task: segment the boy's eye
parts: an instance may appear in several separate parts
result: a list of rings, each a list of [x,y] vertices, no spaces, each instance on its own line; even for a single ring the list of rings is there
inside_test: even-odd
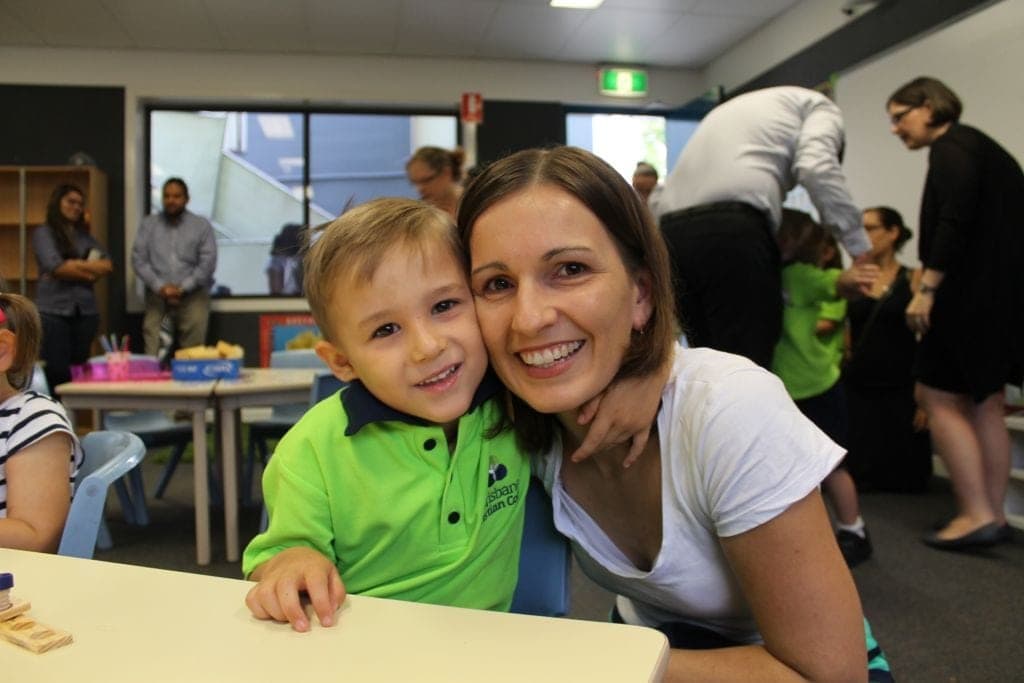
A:
[[[371,335],[372,338],[382,338],[390,336],[394,334],[398,331],[398,325],[394,323],[388,323],[375,329]]]
[[[441,301],[434,305],[432,313],[443,313],[448,311],[455,307],[458,303],[455,299],[450,299]]]

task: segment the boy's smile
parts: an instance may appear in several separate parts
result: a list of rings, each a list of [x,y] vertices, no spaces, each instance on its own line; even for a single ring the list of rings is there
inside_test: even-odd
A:
[[[332,369],[346,380],[359,379],[379,400],[399,411],[440,424],[454,422],[467,411],[488,364],[477,324],[471,295],[462,265],[444,245],[402,244],[392,248],[369,281],[353,282],[350,275],[338,283],[331,315],[335,344],[327,344],[327,360]]]

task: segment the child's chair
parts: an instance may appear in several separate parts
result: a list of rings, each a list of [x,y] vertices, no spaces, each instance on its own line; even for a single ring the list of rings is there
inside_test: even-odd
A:
[[[519,577],[510,612],[543,616],[563,616],[569,612],[569,576],[571,564],[571,552],[568,540],[557,531],[553,521],[551,500],[539,479],[531,478],[526,498],[525,518],[519,566]]]
[[[82,438],[84,461],[79,471],[74,494],[57,553],[63,555],[91,559],[97,546],[110,547],[110,536],[102,519],[109,486],[141,463],[147,450],[139,437],[127,432],[107,431],[95,431]]]

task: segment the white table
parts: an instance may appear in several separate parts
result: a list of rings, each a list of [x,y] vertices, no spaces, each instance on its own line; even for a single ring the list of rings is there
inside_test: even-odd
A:
[[[224,484],[226,553],[228,561],[236,561],[240,558],[238,514],[238,424],[241,407],[270,406],[300,403],[308,405],[312,383],[317,370],[313,369],[269,368],[245,368],[238,380],[219,380],[213,390],[220,418],[222,466]]]
[[[197,561],[201,565],[209,564],[211,558],[208,475],[209,463],[207,450],[205,410],[212,405],[215,381],[142,380],[119,382],[106,381],[88,382],[72,382],[59,385],[56,390],[65,406],[70,409],[115,410],[135,410],[146,409],[191,411],[192,415],[194,463],[194,491]]]
[[[254,620],[242,601],[251,584],[244,581],[18,551],[0,550],[0,570],[15,573],[14,596],[32,602],[30,617],[73,634],[73,644],[39,655],[0,641],[0,670],[4,681],[42,683],[61,681],[147,682],[178,681],[256,682],[313,681],[452,681],[538,683],[545,681],[627,682],[660,680],[669,653],[665,637],[655,630],[625,625],[490,612],[352,596],[344,603],[336,626],[324,629],[315,624],[309,633],[295,633],[286,625]]]

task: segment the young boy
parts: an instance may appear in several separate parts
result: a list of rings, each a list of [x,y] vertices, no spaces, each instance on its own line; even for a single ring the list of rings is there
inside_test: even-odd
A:
[[[875,268],[871,266],[855,266],[847,271],[842,271],[837,246],[830,242],[826,231],[804,212],[785,209],[777,236],[783,263],[782,278],[784,298],[783,331],[774,353],[772,371],[779,376],[799,409],[835,442],[845,447],[847,427],[847,405],[840,378],[840,362],[842,358],[842,322],[845,317],[845,301],[839,297],[850,297],[874,279]],[[871,556],[872,548],[860,511],[858,494],[852,478],[842,463],[821,482],[823,489],[833,506],[837,519],[837,541],[848,566],[853,567]]]
[[[325,228],[306,256],[305,288],[313,315],[324,337],[315,350],[333,373],[351,385],[314,407],[280,440],[263,479],[270,527],[251,541],[243,555],[243,573],[259,582],[245,599],[254,616],[290,622],[298,632],[310,628],[298,594],[306,590],[321,624],[329,625],[346,592],[466,607],[507,610],[516,584],[525,495],[530,475],[528,459],[518,449],[511,429],[492,433],[500,418],[495,395],[502,387],[488,367],[457,238],[448,216],[422,203],[403,199],[378,199],[351,210]]]

